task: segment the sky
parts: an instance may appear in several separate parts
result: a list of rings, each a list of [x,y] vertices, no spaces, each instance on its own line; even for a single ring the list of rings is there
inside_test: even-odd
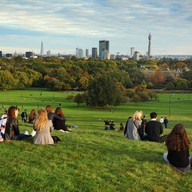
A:
[[[89,55],[93,46],[99,48],[99,40],[109,40],[110,44],[110,54],[130,54],[130,48],[134,47],[135,51],[139,51],[143,54],[146,54],[148,47],[148,36],[150,32],[152,37],[151,44],[151,54],[154,55],[192,55],[192,0],[101,0],[16,0],[1,0],[0,5],[0,51],[4,53],[24,53],[27,51],[32,51],[39,55],[42,40],[44,47],[44,52],[50,50],[52,54],[75,54],[76,48],[89,49]]]

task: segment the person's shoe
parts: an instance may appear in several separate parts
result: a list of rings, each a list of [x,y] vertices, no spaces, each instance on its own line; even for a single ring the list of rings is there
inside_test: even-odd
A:
[[[65,131],[61,129],[58,131],[64,132],[65,132]]]
[[[70,131],[69,131],[65,131],[63,132],[70,133]]]
[[[29,135],[29,132],[27,131],[24,132],[25,135]]]
[[[31,134],[33,138],[36,134],[36,131],[34,129],[31,133]]]

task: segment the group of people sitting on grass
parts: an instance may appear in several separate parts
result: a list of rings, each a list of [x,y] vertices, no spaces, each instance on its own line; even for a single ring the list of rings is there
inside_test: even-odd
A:
[[[167,135],[163,135],[163,127],[161,122],[157,121],[157,113],[155,112],[150,113],[150,116],[151,120],[147,122],[145,118],[141,118],[143,114],[142,111],[136,111],[133,115],[133,116],[128,118],[125,128],[124,133],[125,137],[131,139],[150,141],[162,143],[165,143],[167,147],[168,152],[164,153],[163,157],[166,162],[171,166],[177,170],[182,171],[188,171],[191,169],[192,165],[192,160],[189,153],[190,147],[190,141],[188,137],[183,124],[179,123],[174,126],[171,132]]]
[[[133,116],[128,118],[124,131],[125,138],[140,140],[144,140],[156,142],[165,143],[167,147],[168,152],[164,153],[163,157],[166,162],[170,165],[177,170],[182,171],[186,171],[190,170],[192,161],[189,154],[190,146],[190,141],[185,130],[184,126],[180,123],[175,125],[169,135],[163,135],[163,127],[161,123],[157,119],[157,113],[153,112],[150,114],[151,120],[147,122],[144,116],[142,119],[143,111],[136,111]],[[20,133],[18,119],[19,109],[15,106],[11,106],[3,115],[0,120],[0,141],[8,140],[20,140],[29,138],[33,136],[34,144],[54,144],[60,138],[51,136],[51,132],[53,129],[60,130],[63,132],[69,132],[68,125],[67,127],[65,123],[66,119],[60,107],[56,107],[55,113],[53,112],[53,108],[48,104],[45,109],[41,108],[35,113],[35,117],[32,121],[33,125],[33,130],[32,134]]]
[[[9,107],[8,111],[5,111],[5,114],[1,117],[0,122],[0,141],[8,140],[19,140],[26,139],[32,137],[34,137],[33,142],[34,140],[34,144],[53,144],[59,140],[60,139],[56,136],[51,136],[51,132],[53,129],[68,133],[71,132],[68,128],[68,127],[65,123],[66,120],[62,111],[60,107],[56,107],[55,114],[53,111],[52,113],[53,109],[50,105],[47,105],[45,109],[41,108],[37,111],[37,115],[33,109],[29,116],[33,113],[33,119],[30,123],[34,124],[33,125],[33,130],[31,134],[27,133],[20,133],[19,125],[18,120],[19,109],[15,106],[13,106]],[[21,119],[26,123],[26,119],[25,120]],[[24,117],[27,118],[25,114]],[[26,112],[25,109],[24,112]],[[23,114],[22,117],[23,119]]]

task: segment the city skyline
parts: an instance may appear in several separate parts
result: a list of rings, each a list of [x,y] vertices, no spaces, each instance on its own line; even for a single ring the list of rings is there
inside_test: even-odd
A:
[[[118,52],[121,54],[130,54],[130,48],[134,47],[135,51],[139,51],[145,55],[148,50],[148,36],[150,32],[152,36],[151,45],[151,55],[192,55],[192,40],[191,36],[192,26],[192,13],[191,15],[192,4],[192,0],[177,0],[173,1],[167,0],[146,0],[136,0],[129,2],[125,0],[107,0],[103,1],[99,0],[60,0],[56,1],[50,0],[49,2],[42,0],[17,0],[17,2],[10,0],[1,0],[0,14],[1,18],[0,23],[0,33],[1,37],[0,44],[0,49],[3,53],[10,52],[24,53],[30,50],[40,55],[41,43],[42,41],[45,53],[50,50],[52,54],[75,54],[76,48],[89,49],[90,53],[93,47],[99,48],[99,40],[106,40],[110,42],[110,54],[115,54]]]

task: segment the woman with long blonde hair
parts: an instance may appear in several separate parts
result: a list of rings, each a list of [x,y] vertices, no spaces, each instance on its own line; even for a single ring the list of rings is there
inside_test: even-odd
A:
[[[138,130],[140,128],[142,120],[141,119],[141,118],[143,114],[143,112],[141,111],[136,111],[131,118],[128,119],[126,125],[125,136],[126,138],[140,140],[140,138]]]
[[[36,134],[34,138],[34,144],[54,144],[53,138],[52,138],[50,133],[53,129],[53,125],[51,120],[48,119],[47,112],[45,109],[41,108],[38,111],[37,116],[33,124],[34,129],[36,132]]]

